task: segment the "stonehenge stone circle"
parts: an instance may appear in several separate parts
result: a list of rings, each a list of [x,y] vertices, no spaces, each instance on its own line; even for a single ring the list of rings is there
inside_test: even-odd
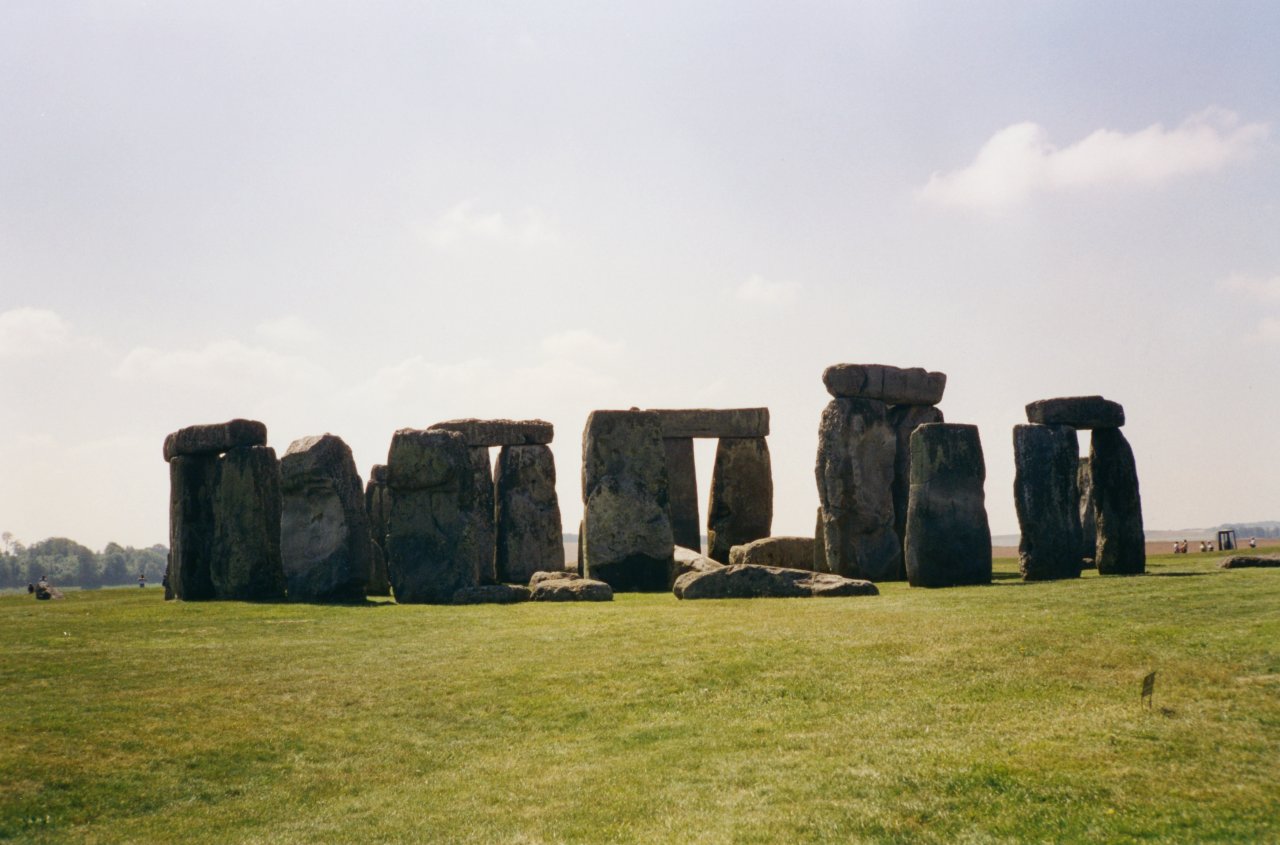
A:
[[[1094,510],[1093,481],[1090,466],[1090,459],[1088,455],[1079,457],[1077,477],[1077,485],[1079,496],[1079,519],[1081,527],[1081,555],[1083,568],[1092,568],[1096,567],[1097,531]]]
[[[701,548],[701,536],[693,440],[688,437],[664,437],[663,441],[667,465],[669,484],[669,508],[675,545],[689,548]]]
[[[526,583],[535,572],[556,569],[563,570],[565,562],[561,517],[556,490],[556,474],[553,456],[548,446],[543,445],[503,446],[496,463],[496,556],[497,578],[501,582]]]
[[[766,439],[762,437],[721,438],[718,443],[712,476],[708,517],[708,557],[727,564],[731,547],[769,536],[773,518],[773,489],[770,456]]]
[[[896,435],[888,423],[886,405],[879,400],[858,398],[835,398],[825,407],[820,425],[818,454],[815,470],[821,507],[826,569],[836,574],[875,581],[900,580],[905,577],[901,543],[893,528],[894,516],[892,488],[896,451]]]
[[[757,598],[773,597],[780,598],[831,597],[878,595],[878,589],[870,581],[851,579],[829,573],[819,573],[785,568],[738,564],[703,572],[690,572],[678,578],[672,590],[678,599]]]
[[[1026,406],[1028,423],[1051,425],[1065,425],[1080,430],[1115,428],[1122,427],[1125,422],[1123,406],[1100,396],[1083,396],[1058,398],[1035,401]]]
[[[1127,440],[1118,428],[1095,429],[1091,437],[1090,462],[1097,533],[1096,565],[1099,574],[1139,574],[1145,571],[1145,539],[1138,480],[1133,453]]]
[[[905,549],[906,527],[909,498],[911,456],[910,441],[912,433],[919,425],[944,422],[943,413],[937,407],[918,405],[896,405],[888,409],[888,422],[895,432],[896,443],[894,475],[892,488],[894,508],[894,529]]]
[[[369,478],[365,490],[365,508],[373,544],[370,575],[365,594],[372,596],[390,596],[391,590],[387,571],[385,550],[387,521],[389,510],[389,496],[386,484],[386,464],[375,464],[371,469]]]
[[[590,413],[583,434],[582,488],[585,512],[582,542],[584,576],[608,583],[615,590],[666,590],[673,559],[674,542],[669,513],[668,477],[659,414],[637,410],[622,411],[600,410]]]
[[[946,384],[946,375],[939,372],[928,372],[920,368],[904,368],[875,364],[836,364],[828,367],[823,374],[823,383],[834,398],[856,398],[877,400],[890,405],[935,405],[941,400]]]
[[[428,430],[441,430],[458,432],[463,435],[469,447],[492,447],[530,445],[544,445],[552,442],[554,433],[553,425],[549,422],[541,420],[488,420],[471,418],[439,422],[430,426]]]
[[[989,583],[992,578],[992,547],[984,496],[985,464],[977,426],[930,422],[916,428],[910,438],[911,469],[905,547],[907,577],[911,586],[936,587]]]
[[[394,433],[388,455],[388,484],[391,502],[386,546],[389,575],[398,603],[449,603],[459,589],[477,586],[474,528],[475,487],[471,457],[464,435],[451,431],[402,429]]]
[[[741,545],[731,547],[728,564],[732,565],[745,564],[813,571],[815,556],[815,538],[788,536],[770,536]]]
[[[1021,534],[1019,547],[1020,569],[1024,580],[1046,580],[1079,577],[1081,568],[1077,475],[1079,449],[1075,429],[1068,425],[1015,425],[1013,433],[1015,464],[1014,496]]]
[[[658,409],[650,411],[658,415],[663,437],[671,439],[716,438],[748,438],[769,436],[770,418],[768,407],[734,409]]]
[[[373,543],[368,516],[364,506],[362,486],[350,448],[337,436],[326,434],[294,440],[280,461],[280,490],[282,497],[280,528],[281,555],[290,599],[320,602],[349,602],[363,600],[372,568]]]
[[[471,513],[475,555],[475,570],[478,583],[484,585],[498,583],[495,554],[497,541],[495,490],[493,472],[490,465],[489,450],[488,446],[467,446],[472,468],[472,475],[475,498]]]
[[[1251,568],[1275,568],[1280,567],[1280,557],[1263,555],[1238,555],[1224,558],[1219,564],[1219,568],[1228,569]]]

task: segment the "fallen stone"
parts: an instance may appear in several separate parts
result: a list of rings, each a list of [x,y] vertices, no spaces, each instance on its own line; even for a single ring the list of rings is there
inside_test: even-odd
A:
[[[734,438],[765,437],[769,435],[770,417],[768,408],[755,408],[727,409],[662,409],[649,411],[658,415],[663,437],[671,439],[678,438]]]
[[[463,435],[469,447],[494,447],[549,444],[553,441],[554,429],[552,423],[541,420],[512,420],[457,419],[437,423],[430,426],[428,430],[444,430],[457,432]]]
[[[887,422],[887,408],[882,402],[868,399],[842,398],[832,400],[824,410],[819,433],[819,446],[815,470],[822,513],[826,568],[836,574],[875,581],[903,580],[905,576],[901,543],[893,527],[894,514],[892,488],[896,451],[896,436]]]
[[[1249,568],[1273,568],[1280,567],[1280,557],[1272,556],[1239,555],[1227,557],[1220,562],[1219,567],[1226,569]]]
[[[168,435],[164,441],[163,454],[166,461],[178,456],[215,456],[235,448],[266,445],[267,439],[266,425],[261,422],[243,419],[235,419],[224,423],[189,426]]]
[[[669,509],[674,541],[677,546],[701,547],[701,535],[693,441],[689,438],[664,438],[663,443],[666,457],[669,497]]]
[[[471,515],[475,554],[476,581],[482,585],[499,583],[502,579],[498,577],[496,558],[497,531],[496,524],[495,484],[489,458],[489,448],[470,446],[468,450],[472,466],[472,475],[475,499]]]
[[[518,585],[500,584],[490,584],[463,588],[455,592],[452,598],[452,604],[457,605],[486,604],[509,604],[529,601],[531,597],[531,591],[526,587]]]
[[[672,590],[678,599],[747,598],[781,598],[864,596],[879,594],[876,586],[868,581],[851,579],[832,574],[772,567],[738,564],[706,572],[690,572],[678,578]]]
[[[542,581],[532,588],[531,600],[559,602],[566,601],[612,601],[613,591],[608,583],[589,579],[562,579]]]
[[[759,539],[744,545],[736,545],[731,548],[729,558],[729,565],[756,565],[813,571],[815,538],[788,536],[772,536]]]
[[[563,569],[565,556],[562,534],[562,523],[556,488],[556,473],[553,454],[546,445],[504,446],[499,455],[495,472],[496,498],[496,563],[498,581],[524,584],[537,571]]]
[[[352,602],[364,599],[373,567],[371,531],[361,483],[350,448],[337,436],[326,434],[294,440],[280,461],[280,489],[282,496],[280,531],[281,556],[290,599],[314,602]]]
[[[905,546],[907,513],[909,500],[911,454],[910,449],[910,436],[919,425],[945,422],[941,411],[934,406],[898,405],[888,409],[887,419],[895,434],[896,444],[893,485],[894,521],[894,531]]]
[[[1132,449],[1119,428],[1096,429],[1091,436],[1090,465],[1093,484],[1094,509],[1097,531],[1097,550],[1095,561],[1098,574],[1139,574],[1145,571],[1145,537],[1138,478]]]
[[[532,587],[545,581],[572,580],[577,580],[581,577],[576,571],[570,570],[550,570],[534,572],[529,580],[529,586]]]
[[[723,438],[719,440],[713,469],[708,514],[708,557],[723,563],[728,563],[730,548],[770,536],[773,512],[773,487],[770,456],[766,439],[762,437],[746,438]]]
[[[931,406],[940,403],[946,384],[946,374],[938,372],[929,372],[921,368],[905,368],[876,364],[836,364],[828,367],[823,374],[823,381],[829,393],[835,398],[856,398],[876,400],[892,405],[912,405]]]
[[[1029,423],[1049,425],[1065,425],[1080,430],[1115,428],[1122,427],[1125,422],[1124,410],[1120,404],[1097,395],[1048,399],[1032,402],[1025,407]]]
[[[914,587],[941,587],[990,583],[992,579],[992,546],[984,495],[985,463],[977,426],[931,422],[917,427],[911,435],[910,448],[911,461],[909,503],[906,527],[905,553],[908,582]]]
[[[1077,481],[1077,472],[1079,448],[1075,429],[1067,426],[1015,425],[1013,433],[1015,468],[1014,497],[1021,534],[1019,546],[1020,571],[1024,580],[1048,580],[1079,577],[1082,565]]]
[[[718,562],[692,549],[677,546],[674,550],[670,581],[672,586],[681,576],[690,572],[704,572],[716,569],[723,568],[724,564]]]

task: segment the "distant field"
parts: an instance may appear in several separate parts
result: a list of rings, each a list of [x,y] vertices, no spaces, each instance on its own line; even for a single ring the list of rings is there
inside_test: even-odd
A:
[[[1148,576],[1023,584],[1005,559],[992,586],[930,591],[890,583],[874,598],[679,602],[670,595],[622,595],[612,604],[481,607],[165,604],[156,590],[71,591],[65,601],[39,604],[24,594],[0,599],[0,841],[81,843],[558,842],[1280,842],[1280,570],[1218,570],[1218,555],[1152,558]],[[1153,709],[1139,706],[1139,681],[1157,669]]]

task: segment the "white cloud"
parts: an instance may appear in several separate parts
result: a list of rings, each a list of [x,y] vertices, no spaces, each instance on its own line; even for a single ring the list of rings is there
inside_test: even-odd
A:
[[[1217,284],[1220,289],[1242,293],[1263,301],[1280,301],[1280,275],[1264,278],[1236,274],[1220,280]]]
[[[305,320],[295,315],[290,315],[260,323],[255,329],[257,335],[266,341],[279,346],[296,346],[308,344],[319,339],[319,332]]]
[[[1032,122],[1015,124],[997,132],[983,146],[972,164],[960,170],[933,174],[927,184],[917,192],[922,199],[939,205],[994,209],[1014,205],[1036,192],[1125,183],[1155,185],[1183,175],[1217,170],[1231,162],[1247,159],[1270,133],[1267,123],[1241,124],[1236,114],[1220,109],[1210,109],[1187,118],[1179,127],[1167,131],[1160,123],[1129,134],[1100,128],[1076,143],[1060,148],[1050,142],[1047,130]]]
[[[266,348],[247,345],[237,340],[220,340],[198,349],[160,350],[150,347],[138,347],[130,351],[114,370],[114,375],[122,380],[171,384],[180,384],[209,389],[240,389],[246,386],[267,382],[278,385],[319,384],[325,380],[324,371],[301,356],[283,354]]]
[[[71,326],[55,312],[36,308],[24,307],[0,313],[0,358],[31,358],[39,356],[66,344],[71,338]]]
[[[553,358],[588,360],[603,356],[615,355],[625,346],[622,340],[608,340],[587,330],[575,329],[548,336],[541,341],[542,351]]]
[[[423,227],[422,236],[429,245],[438,249],[444,249],[470,242],[511,245],[530,248],[553,245],[559,242],[560,236],[556,222],[537,208],[530,207],[511,217],[499,211],[481,211],[473,198],[459,203]]]
[[[800,285],[792,281],[770,281],[758,275],[753,275],[735,289],[735,296],[741,301],[758,304],[782,304],[794,301],[800,289]]]

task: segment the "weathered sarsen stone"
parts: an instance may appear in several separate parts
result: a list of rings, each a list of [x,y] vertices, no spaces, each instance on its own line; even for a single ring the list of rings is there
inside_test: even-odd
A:
[[[832,400],[824,410],[819,432],[819,446],[815,470],[822,513],[826,568],[836,574],[875,581],[900,580],[905,577],[901,544],[894,530],[892,488],[897,439],[887,420],[887,409],[883,402],[868,399],[842,398]]]
[[[458,590],[477,585],[473,509],[475,505],[475,488],[471,459],[464,436],[449,431],[401,429],[394,434],[387,461],[391,502],[387,539],[388,568],[396,599],[403,603],[449,603]]]
[[[852,579],[828,573],[820,573],[784,568],[739,564],[702,572],[690,572],[677,579],[672,592],[680,599],[776,598],[835,597],[877,595],[879,590],[869,581]]]
[[[208,455],[198,456],[177,455],[169,459],[170,484],[170,525],[169,584],[175,597],[186,601],[214,599],[215,595],[210,572],[210,558],[213,539],[213,494],[217,472],[217,457]]]
[[[692,438],[730,438],[765,437],[769,435],[770,417],[768,407],[732,409],[659,409],[650,411],[658,416],[663,438]]]
[[[216,598],[242,600],[276,600],[284,597],[285,583],[280,544],[281,520],[281,495],[279,463],[272,448],[264,446],[234,448],[218,459],[212,500],[214,529],[210,553],[210,576]]]
[[[807,570],[812,571],[814,566],[814,538],[790,536],[772,536],[759,539],[743,545],[736,545],[731,548],[728,563],[732,565],[745,564]]]
[[[701,527],[699,519],[698,496],[693,441],[689,438],[676,438],[664,437],[663,441],[666,458],[669,486],[669,508],[675,545],[690,548],[701,548]]]
[[[1275,568],[1280,567],[1280,557],[1269,555],[1239,555],[1224,558],[1219,564],[1220,568],[1229,569],[1252,568]]]
[[[1015,463],[1014,496],[1021,534],[1019,547],[1020,569],[1024,580],[1046,580],[1078,577],[1081,570],[1077,475],[1079,449],[1075,429],[1067,426],[1016,425],[1013,432]]]
[[[472,466],[475,497],[471,513],[477,582],[483,585],[499,582],[496,561],[497,530],[494,474],[490,465],[489,448],[482,446],[470,446],[468,450]]]
[[[723,438],[719,440],[713,469],[708,514],[708,557],[727,564],[731,547],[769,536],[772,524],[773,508],[773,487],[770,456],[766,440],[762,437],[745,438]]]
[[[911,455],[910,450],[910,440],[912,433],[919,425],[944,422],[943,413],[937,407],[913,405],[897,405],[888,409],[887,420],[894,431],[896,440],[895,463],[893,483],[894,523],[895,532],[905,545],[907,513],[909,498]]]
[[[693,571],[702,572],[722,568],[724,565],[692,549],[677,546],[674,550],[670,582],[673,586],[680,576]]]
[[[929,372],[919,368],[905,368],[876,364],[838,364],[828,367],[823,374],[823,381],[829,393],[835,398],[859,398],[876,400],[892,405],[936,405],[941,399],[946,385],[946,375],[939,372]]]
[[[502,582],[525,583],[538,571],[563,569],[565,561],[560,510],[556,490],[556,474],[553,454],[546,445],[504,446],[499,455],[496,468],[497,578]]]
[[[386,483],[386,464],[376,464],[371,468],[370,476],[365,489],[365,508],[369,523],[373,545],[370,576],[365,594],[372,596],[390,596],[390,584],[387,571],[385,550],[387,521],[389,510],[389,495]]]
[[[992,578],[992,547],[984,496],[985,464],[977,426],[932,423],[919,426],[912,434],[910,443],[911,469],[905,548],[907,577],[912,586],[937,587],[989,583]]]
[[[235,419],[222,423],[197,425],[186,427],[168,435],[164,442],[164,459],[168,461],[177,456],[216,456],[232,449],[253,446],[265,446],[267,441],[266,425],[261,422],[243,419]]]
[[[281,552],[290,599],[319,602],[352,602],[364,599],[373,564],[372,536],[363,498],[362,486],[350,448],[340,437],[330,434],[295,439],[280,461],[281,491],[283,498],[280,534]]]
[[[1119,428],[1096,429],[1091,436],[1090,466],[1093,483],[1094,508],[1097,530],[1097,545],[1096,564],[1099,574],[1139,574],[1145,572],[1145,538],[1138,479],[1132,448]]]
[[[457,432],[463,435],[469,447],[492,447],[548,444],[553,441],[554,429],[552,423],[542,420],[512,420],[457,419],[437,423],[430,426],[428,430],[444,430]]]
[[[1092,568],[1096,567],[1097,533],[1094,506],[1093,487],[1089,456],[1080,456],[1077,474],[1077,485],[1079,497],[1079,519],[1081,527],[1081,555],[1083,568]]]
[[[557,580],[544,580],[531,587],[531,600],[537,602],[596,601],[612,601],[613,591],[609,584],[596,580],[581,578],[566,578]]]
[[[641,590],[658,591],[667,589],[674,547],[670,518],[666,461],[658,415],[633,409],[629,411],[595,411],[590,414],[583,435],[583,494],[585,513],[582,541],[584,576],[607,582],[614,590]]]
[[[1027,404],[1026,411],[1028,422],[1047,425],[1066,425],[1079,430],[1114,428],[1122,427],[1125,422],[1124,410],[1120,404],[1097,395],[1040,400]]]

